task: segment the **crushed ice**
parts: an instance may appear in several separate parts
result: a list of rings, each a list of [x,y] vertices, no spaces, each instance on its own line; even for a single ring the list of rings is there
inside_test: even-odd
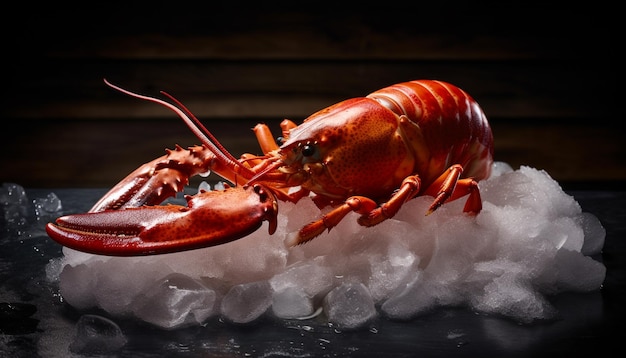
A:
[[[547,296],[563,292],[586,292],[600,289],[605,277],[605,265],[591,257],[601,252],[606,232],[597,217],[587,212],[544,171],[524,166],[515,171],[505,163],[495,163],[492,177],[480,183],[483,202],[483,211],[474,217],[462,213],[463,199],[448,203],[429,216],[423,215],[433,198],[421,197],[409,201],[395,217],[371,228],[363,228],[356,223],[357,214],[350,214],[334,229],[302,246],[287,249],[283,242],[293,232],[321,214],[308,197],[297,204],[281,203],[276,234],[268,236],[266,226],[245,238],[216,247],[158,256],[126,258],[91,255],[64,248],[64,257],[50,263],[49,280],[59,280],[60,290],[67,303],[79,309],[98,307],[115,316],[131,316],[165,329],[201,324],[214,316],[236,324],[245,324],[269,315],[283,319],[322,318],[337,328],[350,329],[366,326],[376,317],[407,320],[441,307],[465,307],[480,313],[506,316],[523,324],[551,318],[556,313]]]

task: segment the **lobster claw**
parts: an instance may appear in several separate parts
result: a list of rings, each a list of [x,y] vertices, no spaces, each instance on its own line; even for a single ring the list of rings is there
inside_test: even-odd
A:
[[[204,191],[195,196],[186,196],[188,206],[171,205],[147,206],[72,215],[58,218],[55,223],[50,223],[45,227],[48,235],[63,246],[89,253],[113,256],[130,256],[153,255],[183,251],[218,245],[239,239],[257,230],[265,219],[269,221],[269,233],[273,235],[277,225],[277,204],[275,196],[262,185],[257,184],[247,187],[229,187],[222,191]]]

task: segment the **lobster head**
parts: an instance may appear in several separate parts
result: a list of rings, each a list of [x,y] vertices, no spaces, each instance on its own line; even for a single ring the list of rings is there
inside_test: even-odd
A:
[[[413,168],[408,148],[402,139],[402,135],[399,129],[399,116],[376,101],[368,98],[355,98],[338,103],[315,113],[310,116],[300,125],[292,129],[279,151],[283,166],[278,169],[288,176],[286,182],[291,186],[300,185],[304,188],[330,198],[344,198],[355,193],[368,193],[374,197],[383,196],[391,191],[396,183],[410,173]]]

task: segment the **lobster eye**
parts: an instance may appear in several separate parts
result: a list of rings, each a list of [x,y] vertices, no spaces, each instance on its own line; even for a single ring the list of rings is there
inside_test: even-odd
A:
[[[304,157],[309,157],[314,155],[316,149],[314,145],[307,144],[302,147],[301,152]]]
[[[254,192],[259,195],[259,196],[261,202],[265,202],[267,200],[268,196],[261,185],[257,184],[256,183],[253,187]]]

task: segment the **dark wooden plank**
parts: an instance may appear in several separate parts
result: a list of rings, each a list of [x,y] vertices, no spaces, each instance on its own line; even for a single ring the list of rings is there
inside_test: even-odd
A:
[[[165,90],[182,100],[200,117],[266,118],[283,117],[303,118],[312,112],[344,99],[361,96],[393,83],[415,79],[441,79],[455,84],[469,92],[484,108],[490,117],[507,118],[586,118],[607,117],[614,111],[617,101],[609,68],[557,61],[488,62],[450,62],[376,61],[355,63],[347,62],[288,61],[284,62],[176,61],[68,61],[53,62],[29,71],[7,94],[10,100],[0,111],[6,118],[47,118],[86,119],[95,118],[162,117],[171,115],[153,104],[127,98],[106,87],[101,80],[105,77],[121,86],[140,93],[158,96],[160,90]]]
[[[287,32],[281,30],[260,28],[248,33],[235,33],[179,36],[158,34],[136,34],[98,37],[82,46],[70,46],[51,49],[47,55],[52,58],[86,59],[93,58],[102,58],[118,60],[208,60],[247,61],[251,60],[268,61],[299,60],[338,61],[387,60],[497,60],[568,59],[576,53],[571,37],[551,34],[539,37],[522,34],[469,34],[462,36],[455,34],[421,34],[417,36],[408,32],[391,31],[372,33],[361,25],[360,33],[349,33],[337,39],[310,29],[297,29]],[[588,46],[602,50],[602,42],[589,40]],[[361,42],[353,40],[361,37]]]
[[[140,164],[162,154],[164,148],[198,142],[171,112],[154,104],[127,97],[103,86],[102,77],[134,91],[155,96],[163,89],[180,99],[217,134],[234,153],[258,150],[249,127],[260,120],[276,126],[285,117],[299,121],[311,113],[346,98],[361,96],[390,84],[413,79],[434,78],[449,81],[468,91],[482,106],[494,126],[497,160],[545,169],[558,180],[568,183],[618,183],[626,180],[623,144],[615,62],[617,12],[614,5],[595,3],[590,6],[534,6],[525,2],[462,2],[398,2],[393,4],[336,2],[277,2],[269,3],[140,1],[136,2],[92,4],[82,8],[56,3],[16,3],[11,13],[20,15],[20,27],[3,21],[0,30],[5,50],[2,82],[5,89],[0,117],[16,124],[15,130],[3,130],[0,137],[5,148],[0,169],[0,181],[15,181],[28,186],[65,187],[110,186]]]
[[[161,116],[161,112],[127,106],[110,92],[102,89],[101,78],[106,77],[136,91],[152,93],[162,89],[181,97],[203,117],[281,116],[301,117],[342,99],[362,95],[391,83],[420,78],[438,78],[457,84],[478,99],[491,116],[510,118],[606,116],[613,101],[608,90],[613,73],[610,60],[615,23],[610,20],[610,6],[554,8],[513,2],[472,4],[401,2],[388,6],[317,1],[302,9],[302,3],[242,4],[235,2],[213,4],[152,2],[118,5],[111,4],[70,12],[60,4],[25,7],[26,17],[21,31],[6,31],[6,48],[14,49],[7,58],[10,64],[5,79],[8,83],[8,99],[0,114],[10,118],[125,118],[129,116]]]
[[[572,120],[565,126],[561,121],[539,120],[527,121],[491,121],[494,135],[496,160],[508,162],[515,168],[525,165],[544,170],[554,178],[565,186],[590,189],[616,189],[623,190],[623,183],[626,183],[626,147],[623,143],[624,130],[619,123],[596,122],[592,125],[585,121]],[[594,182],[608,187],[593,187]]]
[[[175,120],[138,121],[134,120],[112,122],[104,120],[54,122],[46,120],[17,122],[14,132],[3,132],[0,137],[5,146],[0,175],[0,182],[10,181],[33,187],[110,187],[141,164],[164,154],[164,148],[172,148],[176,144],[187,146],[199,143],[183,124]],[[567,127],[559,121],[492,121],[495,140],[496,160],[508,162],[515,168],[526,165],[545,170],[554,178],[565,185],[574,185],[579,188],[587,183],[601,182],[614,187],[626,178],[626,148],[623,144],[623,132],[618,125],[600,124],[592,126],[580,121],[571,121]],[[222,120],[205,123],[235,156],[244,152],[259,153],[259,149],[251,129],[256,122],[251,120],[243,121]],[[269,120],[269,124],[275,135],[279,135],[278,122]],[[203,179],[195,178],[194,185]],[[39,129],[33,131],[33,125]]]

